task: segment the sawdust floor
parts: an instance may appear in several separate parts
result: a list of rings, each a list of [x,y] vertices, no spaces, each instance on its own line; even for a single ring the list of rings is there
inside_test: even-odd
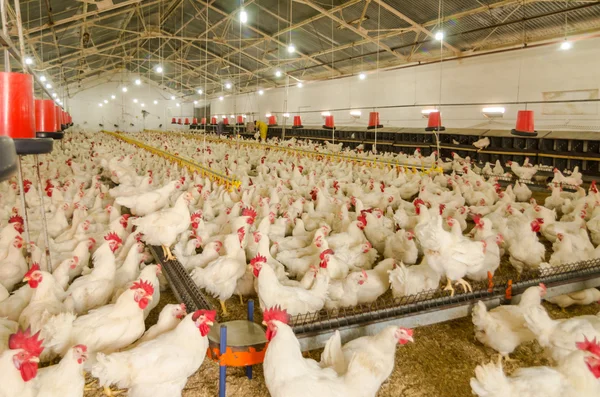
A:
[[[469,381],[477,365],[498,359],[495,352],[474,340],[473,326],[469,317],[438,324],[417,328],[415,332],[415,343],[397,348],[395,369],[388,381],[384,383],[377,397],[472,397]],[[244,368],[227,368],[227,397],[257,397],[270,396],[264,383],[261,366],[254,366],[254,380],[247,380]],[[218,385],[219,369],[215,362],[205,360],[199,371],[190,378],[183,393],[183,397],[213,397],[218,395]],[[519,347],[512,356],[516,361],[505,364],[506,373],[512,373],[516,368],[548,364],[538,344],[534,342]],[[596,314],[600,309],[600,305],[596,304],[588,306],[567,308],[565,314],[556,306],[544,303],[553,318],[562,318],[588,314]],[[168,291],[162,294],[161,305],[175,302],[173,295]],[[99,397],[103,395],[101,389],[85,392],[84,397]],[[310,357],[318,360],[322,350],[309,352]]]

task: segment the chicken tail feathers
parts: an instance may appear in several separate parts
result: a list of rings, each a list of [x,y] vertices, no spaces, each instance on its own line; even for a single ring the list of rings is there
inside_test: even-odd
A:
[[[542,346],[545,346],[545,341],[547,341],[546,335],[550,334],[554,328],[555,324],[555,320],[551,319],[545,309],[541,306],[534,306],[524,311],[524,318],[526,322],[527,327],[535,334],[538,341]]]
[[[73,323],[76,318],[76,315],[70,312],[64,312],[66,313],[61,313],[48,319],[44,326],[41,334],[42,334],[44,341],[44,347],[59,355],[64,355],[71,346],[71,336]]]
[[[475,378],[471,378],[470,383],[473,393],[480,397],[499,397],[510,396],[510,382],[504,373],[501,362],[496,363],[490,363],[477,366],[475,370]]]
[[[346,371],[346,364],[343,352],[342,351],[341,337],[340,332],[336,330],[335,332],[327,342],[324,349],[323,353],[321,355],[321,359],[320,363],[321,367],[329,367],[335,370],[339,375],[343,375]]]
[[[113,384],[118,384],[119,387],[129,387],[129,384],[125,380],[129,372],[127,364],[124,360],[120,360],[113,355],[106,355],[102,353],[99,353],[95,356],[97,361],[92,368],[92,375],[99,379],[99,386],[109,386]]]
[[[487,308],[482,301],[478,301],[472,311],[472,321],[475,327],[480,330],[484,328],[486,323],[488,322],[488,315]]]

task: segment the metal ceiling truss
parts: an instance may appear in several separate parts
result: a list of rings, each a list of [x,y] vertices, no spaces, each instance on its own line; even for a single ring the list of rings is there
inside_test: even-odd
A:
[[[491,24],[469,31],[490,30],[487,34],[469,46],[469,54],[481,51],[488,40],[498,33],[498,28],[520,22],[508,19],[526,4],[553,1],[547,0],[502,0],[476,7],[422,23],[417,22],[384,0],[350,0],[328,9],[315,0],[294,0],[315,10],[317,14],[294,23],[255,0],[245,0],[243,8],[252,4],[261,12],[288,26],[271,34],[251,24],[243,25],[243,32],[251,32],[255,37],[227,37],[242,7],[226,12],[216,6],[217,0],[132,0],[128,0],[89,11],[88,1],[81,1],[80,12],[57,21],[46,1],[45,23],[23,30],[29,49],[36,60],[36,70],[47,70],[51,77],[67,83],[67,77],[81,81],[102,72],[127,67],[127,64],[143,69],[155,84],[160,84],[159,80],[180,85],[182,89],[194,91],[208,82],[212,93],[220,92],[223,81],[233,78],[241,85],[277,86],[282,82],[264,74],[279,68],[296,65],[295,70],[285,71],[297,79],[308,73],[318,79],[333,78],[348,74],[347,67],[342,71],[334,64],[318,59],[326,55],[367,45],[376,45],[377,51],[336,60],[341,63],[380,53],[388,54],[384,65],[398,65],[429,59],[431,55],[416,53],[423,44],[434,39],[434,30],[441,23],[482,14],[489,14],[498,9],[514,7],[498,19],[491,13]],[[325,39],[332,46],[308,53],[298,51],[289,59],[280,59],[276,55],[288,46],[285,34],[298,29],[321,40]],[[375,5],[388,16],[393,15],[409,26],[391,29],[366,30],[362,25],[370,13]],[[351,42],[336,42],[329,32],[305,28],[325,17],[358,37]],[[185,14],[188,19],[181,21],[174,33],[165,30],[165,25],[183,6],[189,6]],[[391,48],[384,40],[414,32],[414,42]],[[119,32],[116,38],[94,43],[91,33],[92,28],[96,31]],[[198,21],[210,25],[201,33],[184,36],[185,28]],[[151,73],[152,62],[162,62],[178,66],[165,71],[162,76]],[[362,7],[353,14],[359,19],[349,21],[344,18],[343,10],[359,3]],[[49,46],[47,54],[52,54],[52,58],[43,63],[35,50],[36,42],[40,47]],[[79,39],[77,46],[61,44],[58,35],[64,33]],[[463,56],[460,49],[445,40],[441,45],[454,56]],[[209,49],[208,43],[217,44],[230,52],[217,54]],[[142,31],[128,28],[135,15]],[[221,16],[219,20],[210,24],[208,13]],[[585,3],[600,4],[600,0],[574,1],[565,3]],[[226,75],[221,70],[210,71],[223,65],[230,67]],[[14,21],[14,10],[8,5],[8,14]],[[158,16],[158,28],[148,21]],[[116,17],[123,16],[118,26],[114,26]],[[221,38],[216,36],[217,28],[222,28]],[[511,41],[503,31],[505,43]],[[373,61],[367,61],[368,66],[374,67]],[[196,12],[190,14],[190,4]],[[169,54],[161,58],[161,51]],[[242,66],[241,57],[247,61]],[[164,10],[156,9],[164,4]]]

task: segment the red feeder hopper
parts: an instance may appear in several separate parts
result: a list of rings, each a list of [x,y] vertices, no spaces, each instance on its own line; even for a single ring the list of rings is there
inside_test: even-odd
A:
[[[180,125],[182,125],[182,119],[180,118],[177,119],[177,124]]]
[[[334,116],[332,115],[328,115],[330,116],[325,116],[325,125],[323,125],[323,128],[328,129],[334,129]]]
[[[511,134],[514,135],[528,137],[534,137],[538,135],[534,128],[534,112],[531,110],[521,110],[518,111],[516,127],[515,129],[511,130]]]
[[[227,117],[224,117],[223,120],[223,124],[225,125],[229,125],[229,121]]]
[[[53,146],[53,140],[49,138],[36,138],[35,125],[35,107],[33,93],[33,77],[28,74],[9,72],[0,72],[0,135],[9,137],[13,139],[16,151],[18,155],[35,154],[42,154],[51,153]]]
[[[275,115],[270,115],[268,119],[268,125],[269,127],[273,126],[277,126],[277,122],[276,117]]]
[[[184,125],[190,125],[189,118],[185,118],[184,123]]]
[[[63,131],[67,129],[68,128],[67,117],[67,112],[61,109],[61,113],[62,117],[61,121],[63,129]]]
[[[442,125],[440,112],[437,110],[429,113],[428,120],[428,125],[425,129],[425,131],[443,131],[446,129]]]
[[[294,129],[299,128],[303,128],[303,126],[301,120],[301,116],[297,115],[295,115],[293,120],[293,124],[292,128]]]
[[[55,106],[55,110],[56,130],[59,131],[63,131],[62,124],[62,111],[60,107],[59,106]]]
[[[379,117],[379,113],[377,112],[370,112],[369,115],[369,120],[368,129],[383,128],[383,124],[380,124]]]
[[[206,123],[207,119],[205,118],[201,118],[201,120],[200,124],[202,125],[206,125]]]
[[[242,125],[244,124],[243,117],[242,115],[238,115],[237,118],[237,125]]]
[[[172,118],[171,124],[177,124],[176,118]]]
[[[211,117],[211,125],[216,125],[217,123],[217,118],[215,117]]]
[[[35,108],[36,134],[38,138],[44,138],[61,139],[64,137],[64,133],[56,130],[57,123],[56,120],[56,115],[54,101],[50,99],[43,100],[35,99]]]

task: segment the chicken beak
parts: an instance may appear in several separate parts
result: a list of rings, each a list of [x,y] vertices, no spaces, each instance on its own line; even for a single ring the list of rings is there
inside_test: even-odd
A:
[[[414,340],[412,336],[407,336],[406,339],[407,340],[414,343]]]
[[[32,362],[39,363],[40,361],[39,357],[31,357],[28,361]]]
[[[22,281],[25,282],[27,282],[31,279],[28,277],[24,277]]]
[[[267,322],[265,320],[264,322],[263,320],[262,325],[267,326]]]
[[[214,323],[211,321],[206,321],[206,324],[210,326],[212,326]]]
[[[147,295],[146,298],[150,301],[154,300],[153,299],[153,296],[151,295]]]

